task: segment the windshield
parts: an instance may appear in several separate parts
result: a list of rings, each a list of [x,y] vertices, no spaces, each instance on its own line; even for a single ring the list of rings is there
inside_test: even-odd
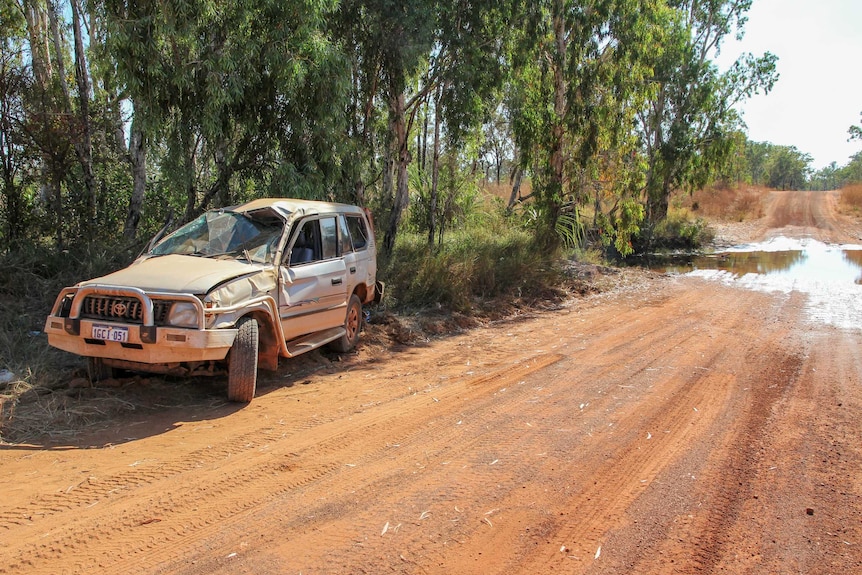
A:
[[[184,254],[205,257],[220,257],[240,259],[262,263],[271,263],[283,228],[281,222],[273,219],[256,220],[243,213],[219,211],[209,211],[182,227],[166,238],[149,252],[152,255]]]

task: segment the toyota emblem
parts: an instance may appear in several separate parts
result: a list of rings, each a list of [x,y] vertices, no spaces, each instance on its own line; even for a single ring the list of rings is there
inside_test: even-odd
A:
[[[117,302],[112,305],[111,311],[113,316],[117,317],[121,317],[125,315],[127,311],[127,305],[122,302]]]

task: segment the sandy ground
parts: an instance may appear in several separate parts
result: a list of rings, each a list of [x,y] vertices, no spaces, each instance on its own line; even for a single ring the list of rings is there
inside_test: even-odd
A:
[[[591,574],[794,573],[846,574],[862,572],[862,385],[862,329],[839,329],[814,323],[803,314],[805,295],[760,293],[691,277],[644,274],[640,280],[603,294],[573,300],[555,310],[515,317],[452,336],[387,349],[366,345],[356,354],[300,370],[287,361],[276,375],[265,375],[256,399],[246,408],[224,403],[219,382],[203,384],[159,407],[165,389],[152,386],[149,407],[67,437],[0,446],[0,573],[209,574],[387,573],[466,574],[551,573]],[[828,193],[772,193],[764,218],[752,225],[722,226],[721,237],[733,243],[786,235],[836,242],[858,241],[861,227],[835,213],[835,195]]]

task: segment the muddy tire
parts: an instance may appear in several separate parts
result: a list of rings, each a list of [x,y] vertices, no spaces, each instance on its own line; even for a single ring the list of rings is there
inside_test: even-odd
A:
[[[87,370],[88,376],[91,382],[94,383],[115,377],[115,372],[114,368],[105,364],[103,358],[93,357],[88,357]]]
[[[228,362],[228,399],[233,402],[250,403],[254,397],[256,389],[259,343],[259,329],[257,320],[250,317],[244,317],[237,324],[238,333],[229,353]]]
[[[344,327],[346,332],[345,335],[329,344],[332,349],[338,352],[345,353],[351,351],[357,344],[362,326],[362,304],[359,298],[354,293],[349,300]]]

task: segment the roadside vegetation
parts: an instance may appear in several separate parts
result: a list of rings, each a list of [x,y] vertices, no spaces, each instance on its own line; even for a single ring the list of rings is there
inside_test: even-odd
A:
[[[862,216],[862,183],[854,183],[841,188],[840,193],[840,203],[842,208],[852,214],[858,216]]]

